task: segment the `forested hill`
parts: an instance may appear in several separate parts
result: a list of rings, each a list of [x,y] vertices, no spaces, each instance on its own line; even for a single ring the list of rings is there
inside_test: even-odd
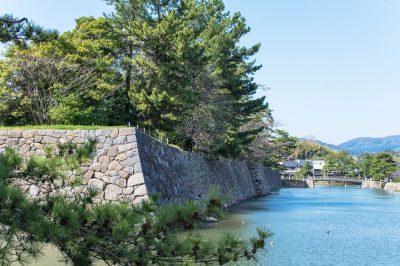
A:
[[[358,154],[378,152],[385,151],[400,151],[400,134],[395,136],[391,136],[380,138],[362,137],[353,139],[338,145],[329,144],[321,142],[319,142],[320,145],[328,147],[337,150],[343,150],[347,151],[352,154],[358,155]]]

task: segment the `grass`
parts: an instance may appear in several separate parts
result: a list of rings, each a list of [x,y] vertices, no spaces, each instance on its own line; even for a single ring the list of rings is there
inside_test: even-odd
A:
[[[86,125],[25,125],[23,126],[0,126],[0,131],[3,130],[44,130],[48,129],[57,130],[78,130],[76,129],[85,130],[94,130],[98,129],[117,128],[123,128],[128,126],[98,126],[94,125],[90,126]]]

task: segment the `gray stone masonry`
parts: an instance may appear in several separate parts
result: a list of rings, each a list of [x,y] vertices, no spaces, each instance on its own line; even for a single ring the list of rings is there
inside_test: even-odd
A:
[[[198,154],[185,152],[160,142],[134,128],[120,128],[118,129],[81,130],[30,130],[0,131],[0,150],[8,146],[16,148],[22,156],[27,157],[34,155],[44,155],[44,146],[48,144],[56,146],[60,143],[71,141],[77,144],[82,144],[90,138],[97,138],[97,145],[92,159],[75,172],[70,173],[71,176],[81,176],[83,180],[82,185],[75,187],[67,187],[52,193],[62,193],[71,197],[76,193],[84,193],[88,187],[95,187],[99,192],[95,199],[97,203],[126,200],[135,204],[147,198],[149,194],[160,193],[162,202],[204,198],[211,187],[218,186],[222,191],[231,193],[231,204],[246,200],[253,197],[267,195],[270,191],[280,188],[280,174],[260,165],[226,159],[222,160],[212,160]],[[32,197],[43,197],[47,189],[44,185],[39,187],[18,179],[15,183]]]

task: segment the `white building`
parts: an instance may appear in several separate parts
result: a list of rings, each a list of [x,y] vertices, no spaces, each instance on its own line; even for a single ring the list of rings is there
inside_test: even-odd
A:
[[[323,174],[322,170],[325,164],[325,160],[287,160],[283,162],[283,166],[287,169],[283,172],[284,177],[289,177],[294,176],[297,171],[306,163],[308,163],[312,168],[312,175],[315,176],[322,176]]]

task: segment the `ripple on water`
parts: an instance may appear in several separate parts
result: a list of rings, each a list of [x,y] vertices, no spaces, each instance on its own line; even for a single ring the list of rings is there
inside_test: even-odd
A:
[[[257,265],[355,265],[400,265],[400,231],[398,227],[400,223],[400,194],[388,193],[383,191],[362,189],[358,187],[319,186],[314,189],[282,189],[278,194],[243,203],[233,209],[233,213],[228,220],[211,229],[201,230],[205,235],[214,236],[223,231],[233,231],[245,236],[253,235],[256,227],[261,226],[271,230],[274,234],[268,242],[273,241],[274,245],[269,245],[266,254],[262,255]]]

